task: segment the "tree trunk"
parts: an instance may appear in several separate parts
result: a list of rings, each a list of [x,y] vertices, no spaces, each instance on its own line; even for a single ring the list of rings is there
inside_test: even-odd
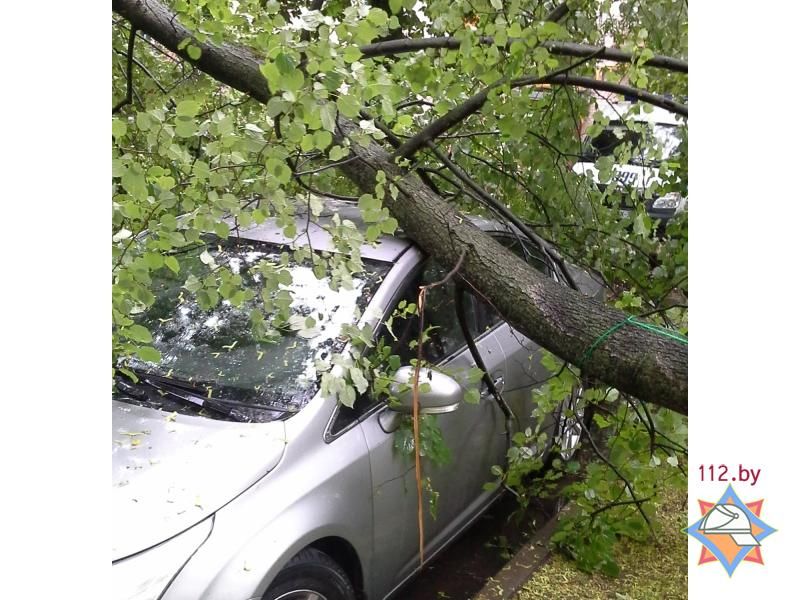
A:
[[[416,174],[400,169],[386,150],[373,141],[365,147],[353,142],[351,149],[360,160],[345,161],[339,168],[365,192],[374,192],[376,172],[382,169],[401,191],[396,200],[387,194],[383,201],[408,236],[448,268],[454,267],[463,251],[465,256],[460,273],[486,297],[515,328],[561,358],[578,365],[585,359],[582,372],[641,399],[686,414],[688,409],[688,350],[686,345],[653,332],[629,325],[620,327],[597,345],[597,339],[629,316],[548,279],[462,217],[455,208],[425,185]],[[179,23],[174,14],[157,0],[113,0],[113,9],[132,24],[219,81],[239,90],[264,103],[270,96],[267,84],[258,67],[260,61],[251,49],[230,45],[200,44],[202,55],[198,61],[191,61],[185,53],[177,50],[178,43],[192,34]],[[340,117],[338,131],[339,140],[361,130],[357,124]]]

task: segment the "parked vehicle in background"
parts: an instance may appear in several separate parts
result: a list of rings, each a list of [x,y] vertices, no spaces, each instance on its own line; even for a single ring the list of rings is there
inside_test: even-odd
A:
[[[594,116],[595,122],[607,121],[599,131],[594,131],[583,140],[582,159],[572,166],[575,173],[586,177],[596,184],[601,191],[605,191],[612,182],[616,184],[623,214],[629,214],[636,202],[642,203],[650,217],[665,221],[687,209],[687,198],[674,191],[663,193],[658,191],[659,185],[673,174],[673,167],[669,165],[670,159],[674,159],[681,142],[679,130],[684,124],[683,119],[668,111],[657,107],[646,107],[639,103],[609,101],[599,98]],[[622,162],[616,163],[615,151],[623,150]]]
[[[365,271],[355,275],[349,288],[331,289],[329,275],[317,273],[308,261],[298,262],[289,249],[292,243],[335,252],[327,230],[299,215],[296,230],[308,233],[290,240],[273,221],[254,226],[225,241],[215,239],[182,253],[180,276],[163,269],[154,306],[141,316],[162,356],[160,364],[132,363],[136,378],[119,375],[112,403],[113,597],[118,599],[209,600],[368,600],[388,598],[419,571],[416,480],[412,457],[398,449],[396,434],[407,414],[411,393],[403,389],[417,351],[410,342],[419,336],[419,316],[405,309],[416,302],[419,286],[444,279],[445,270],[407,239],[397,235],[360,249]],[[424,460],[424,473],[439,496],[436,519],[425,509],[425,559],[430,560],[483,512],[501,492],[486,488],[492,465],[505,463],[508,424],[516,431],[531,425],[532,389],[548,375],[539,362],[540,348],[509,326],[493,308],[452,279],[428,292],[423,317],[429,333],[422,347],[423,358],[434,368],[422,370],[421,411],[435,416],[452,458],[447,466]],[[319,364],[341,357],[350,344],[340,331],[346,323],[370,332],[373,352],[382,352],[393,365],[399,406],[366,391],[348,408],[320,389]],[[253,337],[250,303],[223,300],[205,311],[184,288],[186,278],[200,277],[211,262],[224,264],[269,303],[289,305],[294,316],[280,335],[266,342]],[[562,275],[540,250],[500,223],[476,219],[476,223],[547,276],[561,281]],[[508,421],[484,383],[473,377],[476,364],[457,314],[461,313],[489,376],[516,415]],[[546,432],[564,443],[558,451],[568,453],[577,441],[575,422],[567,404],[546,425]],[[359,229],[365,226],[356,207],[329,201],[319,223],[329,225],[334,214]],[[264,268],[290,273],[275,290],[263,287]],[[598,292],[586,277],[586,293]],[[463,400],[474,389],[474,404]]]

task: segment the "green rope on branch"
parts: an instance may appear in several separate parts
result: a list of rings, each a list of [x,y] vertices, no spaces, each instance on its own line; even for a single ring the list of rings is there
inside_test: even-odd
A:
[[[627,325],[632,325],[684,344],[688,344],[688,339],[687,337],[659,326],[637,320],[635,316],[631,315],[625,319],[613,325],[595,339],[578,362],[578,365],[581,369],[585,363],[596,349],[609,337],[618,330]]]

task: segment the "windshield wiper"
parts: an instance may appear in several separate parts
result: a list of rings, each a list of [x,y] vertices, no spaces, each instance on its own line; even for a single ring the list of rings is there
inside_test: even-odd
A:
[[[239,420],[235,409],[248,409],[284,413],[295,413],[298,409],[273,406],[211,397],[202,393],[208,390],[199,383],[174,379],[148,373],[137,369],[133,369],[140,382],[153,388],[164,394],[188,404],[207,409],[222,415]],[[126,384],[126,387],[137,384]]]
[[[148,400],[151,398],[140,388],[147,387],[154,389],[161,395],[201,409],[206,409],[231,419],[238,420],[242,420],[230,409],[225,407],[219,406],[215,403],[194,394],[182,394],[175,392],[146,379],[140,375],[136,383],[122,377],[117,378],[116,386],[123,392],[141,400]]]

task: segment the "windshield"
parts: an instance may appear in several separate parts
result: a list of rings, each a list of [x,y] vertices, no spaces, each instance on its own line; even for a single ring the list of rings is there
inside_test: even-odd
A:
[[[644,133],[628,128],[622,121],[611,121],[600,134],[586,141],[583,154],[585,160],[595,161],[602,156],[612,156],[616,148],[628,142],[631,146],[631,154],[630,164],[642,164],[649,165],[668,158],[674,155],[680,143],[676,126],[665,124],[641,125],[647,128]],[[655,153],[651,152],[644,154],[647,145],[656,147]],[[646,144],[642,144],[643,138]]]
[[[315,362],[328,360],[343,349],[347,339],[340,335],[342,325],[355,323],[390,266],[386,263],[363,261],[365,272],[352,275],[352,289],[330,289],[330,272],[318,280],[309,260],[299,264],[291,253],[272,245],[233,239],[226,243],[219,242],[195,248],[182,256],[180,276],[162,268],[154,277],[153,288],[157,300],[137,321],[151,330],[154,345],[161,353],[161,362],[155,364],[132,360],[128,366],[179,381],[196,383],[205,396],[261,404],[296,411],[312,398],[319,384]],[[220,300],[214,308],[204,309],[198,302],[204,291],[192,293],[187,289],[197,285],[213,271],[227,268],[251,298],[242,300],[242,296]],[[269,420],[286,413],[252,411],[247,420]]]

